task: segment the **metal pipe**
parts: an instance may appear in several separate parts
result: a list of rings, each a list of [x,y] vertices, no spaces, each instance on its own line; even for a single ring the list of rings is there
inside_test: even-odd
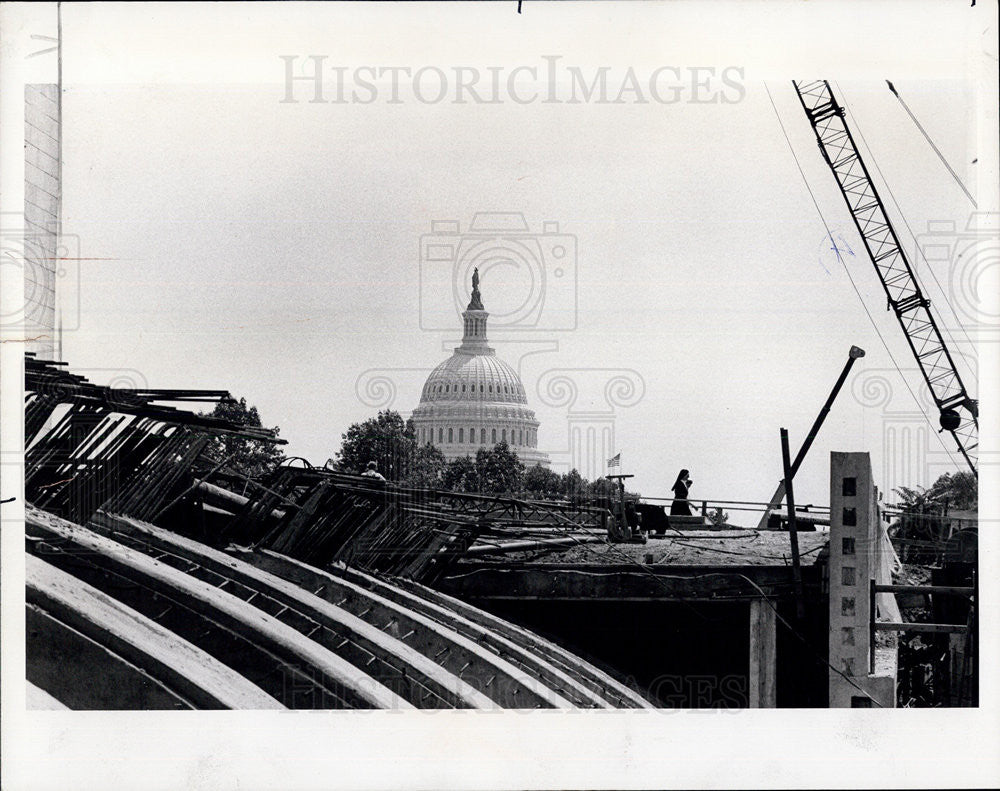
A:
[[[962,596],[972,596],[974,593],[974,587],[938,586],[928,585],[924,586],[916,585],[880,585],[876,584],[875,589],[876,593],[927,594],[931,595],[938,594],[948,594]]]
[[[787,495],[788,517],[787,517],[792,557],[793,579],[795,584],[796,612],[799,622],[803,621],[805,616],[801,568],[798,541],[796,517],[795,513],[793,484],[794,470],[790,464],[789,438],[787,429],[781,427],[780,432],[783,467],[785,477],[784,486]]]
[[[786,479],[794,477],[819,431],[856,360],[865,356],[865,351],[859,347],[852,345],[849,351],[849,357],[839,377],[825,403],[809,431],[805,440],[791,465],[790,475],[786,474]],[[784,481],[782,481],[773,495],[758,524],[757,529],[765,529],[771,510],[780,505],[785,496]]]
[[[554,548],[565,547],[583,543],[604,543],[605,539],[601,537],[588,536],[579,538],[566,538],[542,540],[520,541],[494,546],[475,546],[469,549],[464,553],[463,557],[491,554],[499,554],[518,551],[528,551],[533,549]]]
[[[735,505],[767,506],[771,504],[763,501],[740,501],[705,498],[705,502],[715,505]],[[688,499],[686,498],[659,497],[643,495],[639,497],[639,502],[646,503],[647,501],[670,502],[677,500]],[[822,505],[809,504],[797,506],[800,510],[807,509],[813,509],[819,511],[829,511],[829,505]]]
[[[819,431],[856,360],[865,356],[865,351],[859,347],[852,345],[849,353],[849,357],[836,383],[828,398],[809,431],[791,467],[791,477],[794,477]]]
[[[964,633],[968,631],[968,626],[965,624],[946,624],[924,623],[894,622],[876,622],[874,626],[876,631],[906,632],[937,633]]]
[[[166,505],[160,508],[154,516],[149,520],[155,524],[158,519],[170,508],[177,503],[184,497],[193,491],[202,483],[206,483],[208,479],[231,460],[235,456],[235,452],[224,458],[199,480],[193,483]]]
[[[234,513],[239,513],[247,504],[250,499],[205,481],[201,481],[193,488],[202,495],[204,502]],[[277,519],[284,518],[285,514],[283,510],[275,509],[271,511],[271,516]]]

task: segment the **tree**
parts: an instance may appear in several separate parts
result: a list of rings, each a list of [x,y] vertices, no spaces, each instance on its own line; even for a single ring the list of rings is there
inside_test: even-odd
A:
[[[561,477],[561,490],[563,495],[568,499],[574,499],[586,494],[587,486],[587,482],[581,475],[577,469],[573,468]]]
[[[899,500],[900,512],[897,519],[890,528],[890,535],[905,539],[927,539],[940,532],[940,526],[931,525],[931,512],[933,508],[927,490],[922,487],[915,489],[903,486],[893,490]],[[912,553],[908,552],[909,547],[903,546],[903,559],[909,557]]]
[[[595,480],[586,484],[588,493],[593,497],[606,498],[612,495],[618,491],[618,487],[616,483],[604,477],[595,479]]]
[[[971,472],[944,473],[929,488],[919,487],[915,489],[904,486],[894,489],[900,508],[900,517],[895,526],[898,535],[922,534],[928,537],[940,532],[940,528],[931,517],[945,514],[945,510],[978,510],[978,491],[977,480]]]
[[[475,461],[469,455],[452,460],[444,469],[442,475],[442,484],[444,489],[457,492],[476,492],[480,491],[479,478]]]
[[[919,487],[915,489],[903,486],[893,490],[899,499],[901,508],[904,512],[919,513],[929,510],[941,510],[945,508],[963,510],[978,510],[978,482],[972,471],[964,471],[953,474],[944,472],[929,488]]]
[[[971,471],[963,471],[953,474],[945,473],[937,479],[927,492],[929,499],[942,506],[947,505],[948,509],[969,510],[978,510],[978,480]]]
[[[931,504],[931,500],[926,489],[922,486],[915,489],[908,487],[902,486],[893,490],[900,502],[900,506],[901,510],[915,512],[920,511],[926,508]]]
[[[442,479],[447,463],[443,453],[436,447],[428,443],[415,449],[406,469],[404,483],[408,486],[416,488],[440,488],[444,485]]]
[[[479,448],[475,462],[480,492],[498,494],[519,492],[523,489],[524,466],[505,441],[501,441],[491,449]]]
[[[523,480],[524,490],[534,496],[557,496],[561,495],[560,484],[560,476],[553,471],[537,464],[526,470]]]
[[[284,459],[284,454],[274,443],[234,436],[226,433],[214,437],[211,444],[216,457],[220,460],[231,457],[225,466],[243,475],[253,477],[263,476],[275,469]],[[228,399],[218,402],[212,412],[200,414],[206,416],[223,419],[242,426],[257,428],[263,427],[257,408],[253,406],[248,406],[245,397],[238,400]],[[280,428],[276,426],[272,429],[277,437]]]
[[[363,473],[369,461],[376,461],[379,471],[387,480],[400,481],[406,477],[417,448],[412,421],[404,421],[398,412],[391,410],[379,411],[377,416],[360,423],[352,424],[342,436],[342,444],[337,456],[337,462],[341,470],[357,474]]]
[[[890,530],[894,537],[924,541],[941,542],[948,536],[947,524],[944,518],[945,510],[978,510],[978,493],[977,480],[971,471],[943,474],[928,488],[897,487],[894,491],[899,501],[900,511]],[[904,561],[937,558],[937,550],[919,551],[908,545],[904,545],[902,554]]]

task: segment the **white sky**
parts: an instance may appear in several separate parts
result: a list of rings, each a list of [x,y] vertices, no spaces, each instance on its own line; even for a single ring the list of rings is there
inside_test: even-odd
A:
[[[828,451],[869,450],[881,486],[925,484],[954,465],[932,434],[930,454],[882,450],[888,409],[912,431],[924,424],[831,250],[764,89],[765,79],[826,220],[857,254],[850,267],[871,313],[915,390],[921,381],[791,86],[791,74],[766,61],[751,25],[733,47],[671,34],[698,23],[691,5],[640,11],[637,6],[529,7],[520,18],[503,5],[397,8],[335,6],[247,6],[240,23],[214,6],[163,10],[88,5],[64,7],[64,231],[80,238],[79,311],[68,297],[64,358],[99,382],[131,377],[150,386],[225,388],[257,405],[266,423],[280,425],[290,453],[321,463],[338,449],[342,431],[377,411],[358,396],[359,377],[377,368],[398,388],[390,406],[406,414],[416,405],[422,380],[460,336],[457,313],[452,332],[422,330],[419,311],[420,239],[437,219],[469,224],[475,211],[522,211],[533,231],[554,220],[578,242],[576,330],[491,331],[499,355],[519,368],[541,424],[539,443],[561,467],[568,444],[567,406],[548,406],[538,394],[550,369],[567,369],[581,389],[573,410],[607,410],[603,385],[617,368],[635,371],[645,392],[636,405],[615,410],[615,444],[641,493],[665,496],[679,467],[691,469],[697,498],[766,500],[780,476],[779,426],[790,429],[794,454],[840,371],[851,343],[868,350],[856,374],[887,377],[894,394],[884,407],[864,407],[846,386],[796,482],[799,502],[828,503]],[[308,85],[296,86],[297,104],[283,104],[283,55],[327,54],[327,67],[366,65],[543,67],[542,55],[562,55],[561,65],[612,66],[615,86],[629,66],[645,76],[658,66],[743,67],[745,98],[736,104],[434,104],[313,104]],[[966,224],[971,207],[883,83],[861,77],[846,51],[834,78],[915,233],[934,219]],[[929,40],[937,80],[919,63],[883,68],[970,189],[976,190],[975,97],[961,56]],[[486,275],[482,287],[487,310],[514,308],[525,286],[513,276],[502,284]],[[544,297],[555,308],[573,293],[569,283]],[[924,283],[939,312],[945,303],[933,280]],[[450,296],[442,287],[436,311],[448,308]],[[961,333],[955,352],[972,352]],[[949,271],[936,275],[949,290]]]

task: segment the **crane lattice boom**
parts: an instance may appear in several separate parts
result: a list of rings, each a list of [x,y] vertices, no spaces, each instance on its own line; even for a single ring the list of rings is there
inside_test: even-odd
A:
[[[930,303],[925,297],[888,218],[882,201],[862,160],[844,115],[844,109],[837,102],[827,80],[793,82],[803,108],[815,132],[822,154],[834,175],[887,295],[889,306],[896,316],[940,413],[940,428],[951,433],[959,449],[975,474],[977,469],[978,427],[978,403],[968,393],[930,310]]]

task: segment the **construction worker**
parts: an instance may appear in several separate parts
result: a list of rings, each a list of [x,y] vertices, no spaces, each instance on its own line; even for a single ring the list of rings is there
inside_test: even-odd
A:
[[[362,473],[362,477],[370,478],[384,482],[386,480],[384,476],[377,471],[377,462],[373,460],[368,462],[366,471]]]

